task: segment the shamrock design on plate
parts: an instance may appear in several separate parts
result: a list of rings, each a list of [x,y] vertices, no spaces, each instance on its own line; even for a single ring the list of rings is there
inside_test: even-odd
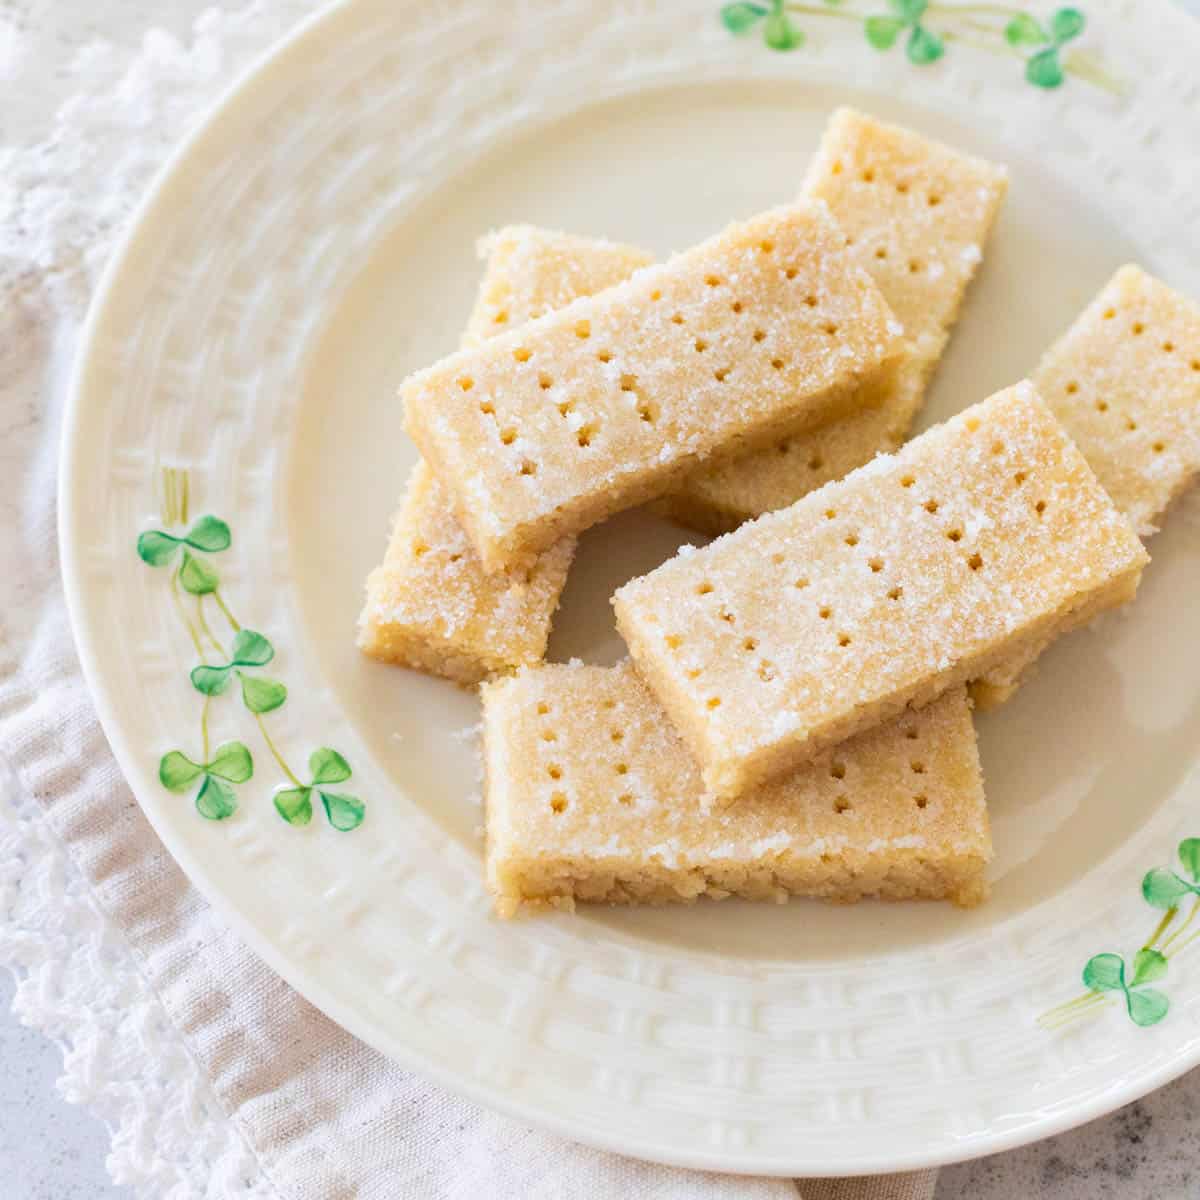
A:
[[[257,714],[268,713],[281,706],[287,699],[287,687],[281,682],[248,674],[248,670],[267,665],[274,657],[274,648],[266,637],[252,630],[242,629],[235,636],[230,661],[220,666],[198,665],[190,673],[191,681],[196,690],[207,696],[215,696],[225,691],[232,677],[236,674],[241,684],[243,704],[251,712]]]
[[[742,2],[726,4],[720,12],[722,22],[729,31],[735,34],[745,34],[761,22],[764,42],[769,48],[780,51],[794,50],[804,44],[805,35],[792,24],[785,10],[783,0],[769,0],[769,4]]]
[[[1087,24],[1084,13],[1076,7],[1060,7],[1044,18],[1010,3],[947,3],[940,0],[774,0],[736,0],[719,8],[720,23],[732,34],[743,37],[757,31],[767,47],[778,52],[796,50],[808,42],[797,20],[850,24],[861,27],[866,42],[878,52],[887,52],[903,41],[906,59],[915,66],[925,67],[944,59],[951,47],[979,50],[1021,62],[1026,82],[1043,90],[1059,88],[1070,75],[1118,97],[1128,90],[1124,82],[1110,73],[1096,52],[1073,47],[1066,54],[1063,49],[1082,35]]]
[[[210,554],[226,550],[231,544],[230,528],[226,523],[213,515],[206,515],[199,518],[184,535],[178,536],[156,529],[143,532],[137,539],[137,552],[144,562],[153,567],[162,567],[170,564],[181,549],[182,556],[178,572],[178,581],[184,590],[194,595],[207,595],[217,590],[219,578],[211,566],[195,555],[195,551]]]
[[[1005,26],[1005,39],[1014,48],[1041,47],[1026,60],[1025,77],[1030,83],[1043,88],[1056,88],[1064,82],[1065,76],[1060,56],[1061,48],[1068,42],[1078,37],[1085,28],[1086,20],[1082,12],[1075,8],[1065,7],[1055,11],[1049,19],[1048,26],[1044,26],[1033,16],[1019,13]]]
[[[1200,838],[1187,838],[1180,842],[1177,848],[1178,857],[1187,874],[1187,879],[1166,868],[1154,868],[1143,877],[1142,890],[1144,898],[1153,906],[1163,909],[1175,908],[1188,894],[1200,897]]]
[[[195,759],[176,749],[161,756],[158,773],[161,784],[172,792],[184,792],[200,781],[194,804],[200,815],[212,821],[225,821],[238,810],[234,785],[245,783],[255,773],[251,753],[241,741],[226,741],[210,756],[210,712],[214,699],[227,692],[236,678],[244,708],[252,717],[266,750],[287,782],[274,796],[276,812],[293,826],[308,825],[312,815],[312,792],[317,791],[331,828],[342,832],[357,828],[363,821],[366,806],[359,798],[329,789],[352,774],[344,756],[325,746],[310,755],[311,783],[303,784],[288,764],[285,749],[276,743],[264,718],[282,708],[290,696],[286,684],[261,672],[275,659],[276,649],[264,634],[241,625],[223,595],[219,575],[207,557],[228,550],[233,541],[228,523],[214,515],[204,515],[189,525],[189,472],[181,467],[162,468],[162,527],[142,531],[135,544],[139,558],[152,568],[164,568],[174,609],[198,661],[187,672],[191,687],[204,698],[199,715],[199,755]],[[228,632],[222,637],[222,619]]]
[[[1169,1007],[1168,997],[1156,988],[1144,986],[1163,978],[1168,972],[1168,959],[1160,951],[1144,947],[1134,955],[1132,976],[1127,980],[1125,962],[1121,955],[1113,953],[1102,953],[1094,956],[1086,963],[1082,976],[1084,985],[1092,992],[1120,992],[1123,996],[1129,1017],[1138,1026],[1154,1025],[1165,1016]]]
[[[1159,990],[1146,986],[1166,976],[1169,964],[1200,937],[1194,925],[1200,915],[1200,837],[1188,837],[1178,843],[1177,854],[1183,873],[1164,867],[1153,868],[1143,876],[1141,890],[1144,900],[1155,909],[1163,910],[1160,921],[1132,959],[1132,974],[1127,978],[1125,960],[1118,954],[1108,952],[1094,955],[1084,967],[1083,980],[1087,993],[1046,1012],[1038,1019],[1045,1028],[1059,1028],[1095,1010],[1108,997],[1119,993],[1130,1019],[1139,1026],[1154,1025],[1168,1015],[1169,998]],[[1181,907],[1191,898],[1186,914],[1181,917]]]
[[[316,792],[322,803],[329,824],[337,830],[346,831],[356,828],[362,822],[364,815],[364,804],[354,796],[328,790],[328,785],[339,783],[351,777],[352,772],[347,760],[340,754],[326,746],[311,753],[308,764],[311,780],[306,786],[293,777],[296,786],[277,790],[274,796],[275,807],[282,817],[292,825],[307,825],[311,820],[313,812],[311,793]]]
[[[237,808],[235,793],[230,785],[244,783],[253,775],[253,761],[249,750],[240,741],[222,743],[209,761],[196,762],[179,751],[171,751],[162,757],[159,766],[159,778],[164,787],[173,792],[185,792],[198,778],[203,780],[195,798],[195,806],[200,815],[210,820],[223,820],[233,815]]]
[[[877,50],[884,51],[891,49],[901,35],[907,30],[905,49],[906,57],[915,65],[927,65],[940,59],[946,50],[942,38],[921,23],[928,7],[928,0],[888,0],[892,14],[867,17],[864,30],[868,42]]]

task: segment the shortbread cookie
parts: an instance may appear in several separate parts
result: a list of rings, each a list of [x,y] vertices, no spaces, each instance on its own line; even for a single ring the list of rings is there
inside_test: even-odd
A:
[[[575,549],[575,539],[568,536],[534,558],[529,567],[486,575],[449,506],[445,495],[425,463],[420,461],[414,469],[388,545],[384,563],[368,577],[366,601],[359,622],[359,647],[371,657],[437,674],[469,686],[493,674],[538,661],[544,656],[551,624]]]
[[[662,492],[700,462],[746,451],[804,423],[830,418],[860,403],[857,386],[900,350],[899,327],[868,274],[845,260],[843,235],[820,204],[803,201],[739,224],[663,265],[648,267],[626,282],[449,358],[411,377],[402,387],[408,429],[446,491],[486,570],[499,570],[615,512]]]
[[[622,587],[615,595],[617,622],[636,663],[700,761],[706,786],[729,799],[794,768],[813,754],[972,679],[1102,611],[1132,598],[1147,556],[1138,538],[1030,383],[1026,382],[996,395],[780,512],[771,513]]]
[[[1170,503],[1194,482],[1200,469],[1200,307],[1135,266],[1123,266],[1060,340],[1046,353],[1034,377],[1036,387],[1073,439],[1118,508],[1126,514],[1142,537],[1153,534]],[[1012,661],[972,684],[972,693],[981,707],[994,707],[1012,696],[1035,653]]]
[[[486,574],[453,513],[448,498],[424,463],[417,463],[395,522],[384,562],[368,579],[366,600],[359,624],[359,646],[372,657],[438,674],[470,686],[491,674],[541,660],[574,550],[574,538],[565,537],[518,570]],[[493,233],[479,244],[488,264],[463,342],[473,344],[620,281],[650,260],[649,254],[631,247],[516,226]]]
[[[901,445],[922,402],[1007,189],[1006,169],[847,108],[834,113],[806,178],[803,194],[824,201],[850,240],[847,255],[871,274],[904,329],[909,346],[893,372],[870,385],[883,394],[858,411],[740,460],[692,476],[660,503],[676,520],[710,533],[722,533],[761,513],[790,505],[804,494]]]
[[[476,302],[462,339],[462,347],[478,346],[490,338],[562,307],[583,296],[589,296],[627,280],[635,271],[654,262],[652,255],[641,249],[596,238],[586,238],[525,225],[505,227],[479,240],[479,252],[486,260],[485,273]]]
[[[1099,295],[1044,357],[1033,378],[1038,391],[1066,429],[1113,500],[1142,536],[1152,535],[1170,503],[1195,480],[1200,469],[1200,307],[1137,267],[1131,265],[1121,268]]]
[[[846,902],[866,897],[948,899],[967,906],[983,900],[991,844],[973,724],[964,691],[956,688],[919,712],[908,712],[823,754],[785,779],[757,790],[732,807],[711,808],[693,759],[649,690],[627,662],[616,667],[542,665],[487,685],[483,691],[486,776],[487,879],[499,915],[512,916],[521,906],[572,908],[576,900],[621,903],[693,902],[700,895],[782,901],[796,894]]]

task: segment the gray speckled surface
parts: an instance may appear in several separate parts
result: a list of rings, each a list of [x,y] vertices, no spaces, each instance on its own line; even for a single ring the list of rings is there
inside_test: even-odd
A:
[[[0,1118],[0,1193],[15,1200],[131,1200],[132,1191],[112,1185],[104,1165],[109,1145],[108,1131],[92,1113],[66,1102],[54,1085],[61,1071],[62,1057],[59,1048],[39,1033],[19,1025],[10,1010],[14,987],[8,972],[0,972]]]
[[[1200,1070],[1133,1105],[1075,1131],[1023,1149],[945,1169],[940,1176],[936,1200],[1171,1200],[1193,1200],[1200,1195],[1200,1122],[1193,1116],[1200,1108]],[[102,1123],[86,1110],[67,1104],[54,1087],[62,1063],[59,1048],[19,1024],[9,1011],[14,985],[0,970],[0,1194],[18,1200],[132,1200],[132,1190],[111,1184],[104,1166],[109,1137]],[[0,113],[0,129],[6,142],[35,141],[35,130],[61,98],[62,78],[55,72],[73,50],[97,35],[132,46],[151,24],[182,35],[211,0],[125,0],[100,7],[87,0],[0,0],[0,35],[6,26],[31,36],[37,54],[46,60],[46,75],[39,95],[21,108],[30,121],[18,121],[11,108]],[[1200,0],[1181,0],[1184,6],[1200,15]],[[4,78],[4,59],[0,54],[0,83]]]

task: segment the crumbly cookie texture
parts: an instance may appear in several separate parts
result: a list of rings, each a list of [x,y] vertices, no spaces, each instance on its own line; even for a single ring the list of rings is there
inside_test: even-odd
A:
[[[407,379],[401,390],[409,431],[442,485],[453,495],[455,511],[487,571],[500,570],[617,511],[660,494],[700,462],[749,450],[807,422],[816,423],[862,404],[857,386],[900,350],[900,328],[868,274],[845,258],[843,234],[820,202],[802,201],[735,225],[692,250],[477,347],[462,351]]]
[[[440,675],[466,685],[541,659],[575,548],[575,538],[566,537],[536,557],[527,568],[486,575],[450,508],[446,496],[426,464],[419,461],[413,472],[382,563],[367,579],[367,598],[359,623],[359,646],[371,657]]]
[[[461,343],[464,348],[480,345],[492,337],[617,284],[654,261],[652,254],[636,247],[524,225],[505,227],[482,238],[478,245],[480,257],[486,260],[484,277]]]
[[[624,586],[614,596],[618,625],[636,663],[702,765],[705,785],[725,800],[794,769],[817,752],[972,679],[1134,595],[1147,555],[1135,533],[1030,383],[1024,382],[991,398],[779,512],[771,513]]]
[[[1195,481],[1200,469],[1200,307],[1134,265],[1123,266],[1060,340],[1045,355],[1034,376],[1036,387],[1073,439],[1118,508],[1127,515],[1143,538],[1153,534],[1171,503]],[[972,693],[981,707],[995,707],[1015,693],[1036,653],[1018,657],[972,684]]]
[[[1008,187],[1006,169],[845,107],[834,112],[806,179],[802,193],[825,203],[849,239],[847,255],[872,276],[905,331],[908,347],[891,372],[868,384],[877,394],[856,411],[744,458],[692,476],[659,504],[675,519],[708,533],[722,533],[759,514],[789,505],[808,492],[868,462],[876,453],[894,451],[907,435],[945,345]]]
[[[819,756],[784,780],[756,790],[735,806],[714,808],[704,792],[698,768],[653,695],[628,662],[613,668],[542,664],[483,688],[487,823],[486,874],[498,913],[506,918],[524,907],[572,908],[577,901],[620,903],[688,903],[700,896],[782,901],[795,894],[848,903],[867,897],[947,899],[968,907],[984,899],[991,843],[974,730],[964,689],[955,689],[920,711],[908,712]]]
[[[412,474],[382,564],[369,577],[359,627],[359,646],[371,657],[437,674],[467,685],[542,658],[576,544],[571,536],[560,540],[523,567],[486,574],[452,510],[449,499],[425,463],[419,462]],[[577,298],[609,288],[652,260],[649,254],[633,247],[526,227],[510,227],[491,234],[479,244],[488,264],[463,341],[474,345]]]

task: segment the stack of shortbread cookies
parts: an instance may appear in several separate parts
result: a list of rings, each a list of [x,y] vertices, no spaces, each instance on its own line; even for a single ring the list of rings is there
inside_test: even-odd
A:
[[[481,687],[486,781],[486,874],[498,914],[585,901],[655,904],[709,898],[946,899],[968,906],[984,899],[991,842],[971,709],[1007,701],[1032,663],[1056,637],[1133,598],[1148,558],[1142,542],[1200,469],[1200,308],[1134,266],[1123,267],[1024,380],[905,443],[1006,191],[1005,169],[848,109],[834,113],[797,200],[727,230],[660,265],[638,248],[526,227],[505,228],[482,241],[487,269],[459,351],[403,383],[407,427],[420,451],[381,566],[370,575],[358,639],[367,655]],[[579,533],[622,509],[648,502],[680,523],[719,537],[618,588],[612,603],[631,657],[614,668],[542,662]]]

